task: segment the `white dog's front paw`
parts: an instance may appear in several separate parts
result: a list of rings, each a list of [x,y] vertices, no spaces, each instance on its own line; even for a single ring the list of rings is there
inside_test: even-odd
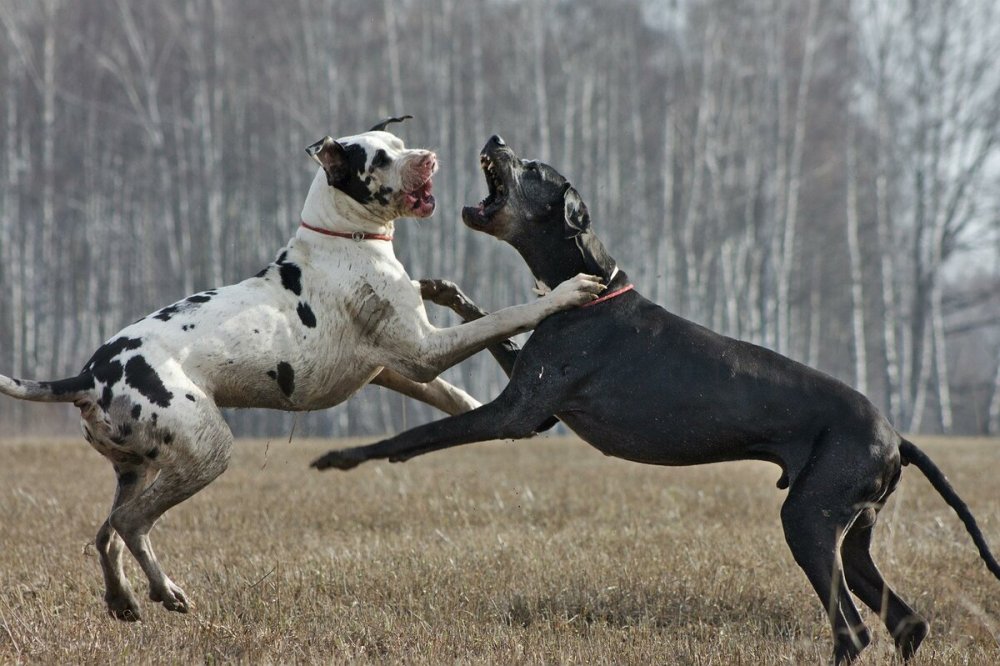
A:
[[[606,288],[599,277],[581,273],[559,284],[546,298],[550,299],[561,310],[580,306],[597,299]]]

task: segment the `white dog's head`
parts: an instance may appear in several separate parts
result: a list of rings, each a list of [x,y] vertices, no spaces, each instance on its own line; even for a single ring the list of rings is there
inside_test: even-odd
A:
[[[438,167],[436,155],[430,150],[407,149],[401,139],[383,129],[387,123],[399,119],[391,119],[362,134],[336,139],[327,136],[305,149],[322,167],[325,173],[329,196],[350,198],[346,205],[361,206],[367,219],[389,221],[401,217],[429,218],[435,207],[435,200],[432,194],[432,178]]]

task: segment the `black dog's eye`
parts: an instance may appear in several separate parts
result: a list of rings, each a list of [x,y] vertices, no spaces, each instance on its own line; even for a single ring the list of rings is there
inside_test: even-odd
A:
[[[375,153],[372,162],[372,168],[383,168],[389,165],[390,160],[387,154],[384,150],[380,149]]]

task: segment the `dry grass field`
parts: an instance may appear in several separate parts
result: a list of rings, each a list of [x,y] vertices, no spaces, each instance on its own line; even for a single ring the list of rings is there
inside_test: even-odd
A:
[[[109,465],[81,440],[0,442],[0,663],[376,662],[443,663],[820,664],[830,656],[831,639],[818,602],[784,544],[777,513],[785,492],[775,489],[779,469],[763,463],[738,463],[679,469],[657,468],[606,458],[575,439],[542,439],[485,444],[430,455],[402,465],[370,464],[349,473],[315,473],[306,466],[331,441],[240,441],[228,473],[194,498],[168,513],[153,532],[153,543],[166,570],[195,603],[190,615],[173,614],[147,602],[144,623],[124,624],[106,617],[93,537],[111,499],[115,479]],[[916,664],[1000,664],[1000,583],[987,573],[960,522],[915,469],[906,468],[901,486],[882,515],[875,558],[898,590],[932,621],[932,631]],[[996,549],[1000,550],[1000,440],[920,440],[971,506]],[[892,643],[877,618],[868,616],[876,638],[862,663],[893,664]],[[138,570],[129,559],[132,582],[140,583]]]

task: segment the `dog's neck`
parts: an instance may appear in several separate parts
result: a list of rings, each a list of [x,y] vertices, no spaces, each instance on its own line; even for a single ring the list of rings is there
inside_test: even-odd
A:
[[[606,285],[619,276],[624,274],[620,272],[616,262],[607,252],[595,234],[588,230],[573,238],[553,238],[554,243],[511,243],[524,259],[536,280],[536,290],[543,293],[553,289],[562,282],[580,273],[592,274],[601,277]]]
[[[326,175],[323,169],[319,169],[309,189],[301,214],[301,221],[313,227],[330,231],[350,233],[359,232],[392,236],[394,229],[394,220],[387,221],[374,216],[363,206],[346,194],[328,185]]]

